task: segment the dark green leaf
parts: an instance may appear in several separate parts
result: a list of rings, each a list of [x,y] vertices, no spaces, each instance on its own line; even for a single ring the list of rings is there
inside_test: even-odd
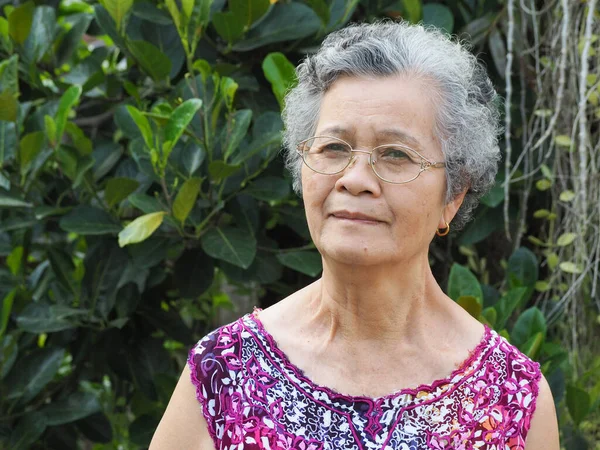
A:
[[[80,420],[75,423],[76,426],[86,438],[94,442],[101,443],[110,443],[113,438],[112,426],[106,415],[102,413],[96,413]]]
[[[252,110],[246,109],[239,110],[232,114],[228,118],[227,125],[224,131],[226,135],[223,160],[227,161],[231,155],[235,152],[245,136],[246,136],[252,119]]]
[[[105,199],[110,208],[125,199],[139,187],[139,182],[130,178],[116,177],[108,180],[105,191]]]
[[[29,208],[34,205],[30,203],[6,193],[0,191],[0,207],[6,208],[10,207],[13,208]]]
[[[123,153],[122,147],[117,143],[107,141],[97,143],[93,153],[93,158],[95,162],[93,169],[93,175],[95,180],[98,180],[103,177],[111,171],[119,160]]]
[[[30,412],[21,417],[11,435],[10,442],[10,450],[25,450],[29,449],[31,445],[35,444],[45,431],[47,426],[46,421],[46,416],[40,412]]]
[[[423,23],[429,25],[433,25],[443,30],[447,33],[452,33],[454,25],[454,17],[451,11],[447,6],[437,3],[427,3],[422,7]]]
[[[40,61],[53,44],[56,31],[56,17],[55,8],[48,6],[37,6],[35,10],[32,23],[31,30],[24,44],[24,50],[22,55],[25,62],[32,63],[36,63]]]
[[[200,167],[205,159],[206,153],[201,146],[197,144],[192,140],[188,140],[185,145],[181,145],[181,141],[178,146],[175,146],[171,155],[171,160],[177,165],[178,169],[188,177],[193,176]]]
[[[283,178],[271,177],[264,177],[253,182],[244,192],[260,200],[267,201],[284,200],[290,193],[290,189],[289,182]]]
[[[107,213],[103,210],[89,206],[81,205],[72,210],[70,213],[62,217],[59,223],[60,227],[65,231],[72,232],[83,235],[97,235],[118,233],[122,227]]]
[[[154,417],[149,415],[143,415],[136,418],[131,424],[129,428],[129,436],[133,444],[143,447],[148,447],[158,424],[158,420]]]
[[[177,107],[170,117],[165,127],[164,134],[164,141],[163,149],[167,156],[178,141],[189,124],[202,105],[202,100],[198,99],[189,99]]]
[[[63,95],[60,100],[58,110],[56,116],[56,142],[61,143],[63,133],[64,132],[68,116],[74,105],[78,102],[82,92],[81,86],[71,86]]]
[[[16,133],[16,126],[14,122],[0,121],[0,164],[12,158],[15,154],[16,142],[17,138]]]
[[[211,286],[214,276],[214,263],[212,258],[199,249],[194,249],[185,252],[176,262],[174,272],[174,280],[181,296],[188,298],[195,298],[201,295]]]
[[[222,261],[219,265],[230,281],[244,285],[249,282],[255,281],[264,284],[274,283],[281,278],[283,270],[283,266],[277,259],[273,253],[261,252],[259,251],[250,267],[247,269],[242,269],[238,267]]]
[[[88,314],[87,310],[71,308],[60,305],[50,305],[46,303],[41,303],[29,303],[20,313],[16,318],[16,322],[19,329],[33,334],[55,332],[76,327],[78,323],[77,319]]]
[[[496,183],[492,189],[486,194],[481,198],[481,203],[491,208],[497,207],[504,199],[504,189],[500,183]]]
[[[136,41],[129,41],[129,49],[131,53],[145,71],[156,81],[163,81],[167,79],[171,71],[172,64],[170,59],[154,45],[148,42],[138,40]]]
[[[41,412],[45,414],[47,418],[47,425],[52,426],[62,425],[68,423],[87,417],[101,410],[101,406],[96,395],[89,392],[74,392],[66,398],[57,400],[44,407]]]
[[[154,144],[152,128],[146,116],[140,111],[132,105],[127,105],[126,107],[133,120],[139,129],[141,134],[148,149],[154,148]]]
[[[124,20],[127,15],[133,4],[133,0],[100,0],[100,2],[106,9],[113,19],[116,25],[117,31],[120,31],[123,25]]]
[[[506,65],[506,50],[504,40],[497,27],[492,29],[489,38],[489,45],[491,54],[496,68],[500,76],[503,78],[505,77]]]
[[[468,38],[473,45],[476,45],[481,42],[490,30],[494,19],[493,14],[489,13],[481,17],[480,17],[467,24],[462,31],[464,33],[468,35]]]
[[[180,312],[172,308],[167,311],[154,307],[150,307],[146,304],[140,304],[140,305],[136,312],[142,316],[145,320],[157,329],[164,331],[167,336],[179,342],[191,342],[194,338],[192,332],[182,320]]]
[[[244,34],[245,28],[245,18],[242,16],[237,16],[230,11],[226,12],[218,12],[214,14],[212,21],[213,26],[219,35],[226,41],[232,43],[236,41]]]
[[[451,268],[448,283],[448,294],[453,300],[457,301],[462,296],[474,296],[482,306],[483,303],[483,294],[480,283],[473,273],[467,268],[458,264],[454,263]]]
[[[322,270],[322,259],[320,254],[315,251],[287,251],[282,253],[278,253],[276,257],[279,262],[285,266],[312,277],[316,277]]]
[[[479,320],[482,312],[482,302],[474,296],[468,295],[463,295],[458,298],[457,303],[464,309],[473,317]]]
[[[214,181],[219,181],[232,175],[238,171],[242,167],[239,165],[232,165],[228,164],[220,160],[212,161],[209,166],[209,173]]]
[[[154,24],[161,25],[169,25],[173,23],[173,22],[168,13],[158,8],[152,3],[148,1],[139,1],[134,4],[132,11],[134,15]]]
[[[18,96],[19,92],[18,64],[19,58],[17,53],[9,58],[7,58],[0,62],[0,91],[8,91]]]
[[[545,338],[544,333],[538,332],[532,336],[522,345],[523,351],[528,357],[535,360],[541,347],[543,343]]]
[[[101,28],[119,47],[123,48],[127,47],[125,42],[117,30],[117,26],[115,22],[108,11],[100,4],[96,4],[94,7],[95,17],[96,21]]]
[[[162,340],[148,338],[142,341],[138,340],[128,350],[127,362],[133,369],[132,374],[136,385],[150,400],[158,400],[155,382],[157,379],[158,374],[169,373],[171,367],[170,356],[163,346]]]
[[[57,51],[57,62],[59,66],[68,62],[82,41],[82,39],[90,24],[93,18],[92,14],[79,14],[72,16],[72,27],[63,38],[61,41]]]
[[[307,2],[319,17],[321,20],[323,27],[327,27],[330,19],[330,13],[329,6],[325,0],[308,0]]]
[[[0,314],[0,339],[2,339],[8,323],[12,309],[14,298],[16,294],[17,290],[13,289],[3,298],[2,307]]]
[[[190,178],[183,184],[178,193],[173,204],[173,216],[182,223],[184,223],[192,209],[195,203],[199,193],[202,180],[199,178]]]
[[[15,366],[6,379],[6,386],[10,387],[6,395],[6,399],[10,400],[19,398],[21,403],[27,403],[32,399],[53,379],[59,368],[65,353],[64,349],[60,348],[43,348],[35,351],[20,359]]]
[[[268,11],[270,4],[270,0],[259,0],[255,1],[241,0],[229,0],[229,7],[232,13],[236,16],[244,19],[244,29],[247,30]]]
[[[4,337],[1,342],[0,347],[0,380],[4,379],[4,378],[10,371],[17,358],[18,354],[18,345],[17,341],[14,336],[9,334]]]
[[[155,198],[141,193],[137,193],[129,196],[128,201],[135,207],[139,209],[146,214],[161,211],[163,208],[159,201]]]
[[[576,425],[579,425],[584,418],[588,415],[591,403],[590,396],[585,390],[573,385],[568,385],[566,391],[566,400],[570,416],[572,418]]]
[[[168,25],[158,25],[148,22],[143,22],[140,28],[143,39],[153,44],[161,51],[168,56],[171,62],[171,70],[168,76],[172,79],[178,75],[185,61],[185,51],[182,44],[181,39],[176,27],[172,23]]]
[[[15,122],[17,119],[18,106],[19,106],[18,102],[14,94],[7,90],[0,93],[0,120],[5,121],[11,122]]]
[[[71,255],[63,250],[55,249],[57,248],[48,250],[48,257],[52,269],[58,282],[67,290],[74,294],[75,292],[73,274],[75,267],[72,260]]]
[[[81,303],[91,308],[96,305],[95,312],[104,319],[108,317],[114,306],[121,279],[125,276],[123,268],[128,265],[128,256],[126,252],[119,247],[113,238],[96,239],[86,253],[84,261],[85,273],[82,282],[82,299]]]
[[[328,31],[332,31],[344,25],[349,21],[353,14],[359,2],[358,0],[333,0],[330,9],[330,19],[327,28]]]
[[[488,307],[482,311],[482,315],[483,317],[488,323],[491,327],[495,327],[495,326],[497,319],[497,312],[495,308],[493,307]]]
[[[542,312],[536,307],[531,307],[519,315],[519,316],[511,332],[511,341],[520,348],[524,344],[537,333],[541,332],[545,337],[547,328],[546,321]]]
[[[321,21],[314,11],[309,7],[301,3],[295,2],[290,3],[279,3],[275,4],[269,14],[254,28],[247,34],[244,40],[239,42],[232,47],[237,51],[249,51],[268,44],[285,41],[304,38],[316,34],[319,30],[321,25]]]
[[[132,258],[132,262],[137,269],[143,269],[150,268],[162,262],[167,256],[167,249],[172,248],[174,244],[169,239],[156,237],[152,237],[140,243],[128,246],[128,251]]]
[[[248,268],[254,259],[256,252],[256,241],[253,236],[249,236],[245,231],[229,227],[219,228],[217,227],[210,230],[202,236],[201,242],[203,250],[209,255],[215,258],[223,260],[240,267],[244,268]]]
[[[405,12],[405,17],[412,23],[417,24],[421,19],[422,13],[422,9],[421,0],[402,0],[402,5]]]
[[[492,232],[503,229],[504,221],[503,211],[502,208],[494,208],[492,209],[484,206],[479,208],[475,219],[467,225],[463,231],[462,231],[458,240],[458,244],[466,246],[475,244],[480,242],[487,238]]]
[[[9,29],[9,33],[12,39],[19,45],[23,44],[29,35],[31,29],[35,5],[31,0],[15,8],[8,17]]]
[[[295,66],[289,61],[285,55],[279,52],[275,52],[267,55],[263,61],[262,67],[264,75],[271,84],[272,89],[279,103],[281,109],[283,109],[284,103],[284,97],[288,90],[294,86],[297,80],[296,79]]]
[[[522,301],[526,302],[530,298],[534,290],[535,284],[538,280],[539,272],[538,262],[536,256],[528,249],[524,247],[519,247],[511,256],[508,261],[508,266],[506,274],[508,283],[510,287],[526,287],[527,291],[526,298]]]
[[[496,324],[496,329],[501,330],[504,328],[507,321],[517,307],[517,306],[522,304],[523,299],[527,293],[527,289],[523,287],[509,289],[496,304],[495,307],[498,316]]]
[[[38,155],[41,150],[45,140],[45,135],[43,131],[37,131],[26,135],[21,138],[19,147],[19,151],[21,170],[22,175],[28,171],[31,164]]]

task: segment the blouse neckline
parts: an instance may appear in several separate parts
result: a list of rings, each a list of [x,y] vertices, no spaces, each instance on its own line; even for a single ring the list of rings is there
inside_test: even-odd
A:
[[[271,349],[277,356],[281,365],[289,370],[311,390],[323,392],[333,399],[346,401],[350,403],[363,402],[374,403],[380,405],[386,401],[404,396],[410,398],[429,396],[439,388],[447,385],[451,387],[458,384],[474,371],[475,367],[471,368],[484,352],[490,343],[493,333],[488,325],[484,324],[484,333],[479,342],[464,361],[445,378],[438,379],[429,384],[425,383],[413,388],[404,388],[383,396],[375,397],[343,394],[330,387],[320,385],[312,381],[309,377],[305,375],[304,371],[292,363],[287,356],[279,347],[275,339],[265,328],[262,322],[256,315],[263,309],[255,307],[252,313],[245,314],[256,326],[258,330],[266,340]],[[444,393],[449,390],[444,389]]]

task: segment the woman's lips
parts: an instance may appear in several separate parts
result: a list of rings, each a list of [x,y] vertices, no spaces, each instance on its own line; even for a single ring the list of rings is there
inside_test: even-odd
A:
[[[330,215],[336,219],[351,222],[357,223],[372,224],[380,224],[384,222],[370,216],[357,212],[341,211],[336,211]]]

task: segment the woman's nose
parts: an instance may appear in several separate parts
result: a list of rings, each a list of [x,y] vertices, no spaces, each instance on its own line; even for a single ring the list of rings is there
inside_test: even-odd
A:
[[[346,190],[352,194],[357,195],[363,192],[368,192],[374,195],[379,195],[381,191],[380,181],[370,166],[369,154],[364,153],[354,153],[350,162],[336,183],[336,189],[341,190]]]

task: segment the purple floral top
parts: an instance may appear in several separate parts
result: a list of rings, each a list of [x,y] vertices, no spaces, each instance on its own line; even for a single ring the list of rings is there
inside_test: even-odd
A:
[[[447,378],[413,389],[403,389],[387,396],[376,398],[342,395],[331,389],[315,384],[290,362],[254,314],[247,314],[233,323],[220,327],[203,338],[190,351],[188,360],[193,384],[216,449],[225,450],[239,449],[252,450],[264,449],[333,450],[355,449],[410,450],[434,449],[523,450],[531,418],[534,412],[541,374],[539,366],[486,325],[484,337],[468,359]]]

